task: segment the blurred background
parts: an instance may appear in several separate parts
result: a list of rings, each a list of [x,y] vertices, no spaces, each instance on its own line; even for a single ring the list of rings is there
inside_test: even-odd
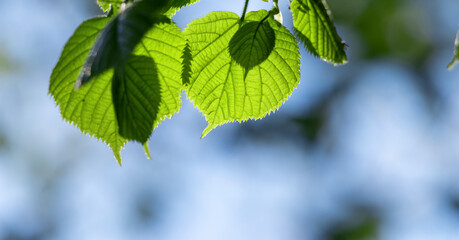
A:
[[[123,166],[117,164],[109,148],[103,143],[82,134],[77,128],[66,123],[48,93],[49,77],[65,43],[79,24],[87,18],[102,14],[93,0],[1,0],[0,8],[0,239],[15,240],[43,239],[76,240],[86,239],[236,240],[455,240],[459,239],[459,66],[449,72],[445,68],[453,56],[453,46],[459,22],[459,0],[356,0],[350,1],[328,0],[339,33],[349,46],[347,52],[350,62],[343,66],[335,67],[311,56],[301,46],[301,80],[298,88],[278,112],[258,121],[227,125],[217,128],[204,139],[199,138],[206,125],[204,118],[185,98],[181,112],[162,124],[153,134],[149,143],[153,160],[147,160],[140,144],[129,143],[122,152]],[[182,28],[194,19],[216,10],[242,12],[243,0],[202,0],[197,4],[184,9],[172,19]],[[285,26],[292,30],[288,1],[280,1]],[[248,10],[271,9],[271,3],[251,0]]]

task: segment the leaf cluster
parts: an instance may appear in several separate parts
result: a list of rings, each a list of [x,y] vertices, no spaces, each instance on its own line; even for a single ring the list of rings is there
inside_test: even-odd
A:
[[[297,38],[312,54],[332,64],[344,64],[347,60],[343,43],[334,26],[325,2],[320,0],[292,0],[291,5],[296,38],[282,23],[282,17],[277,0],[273,0],[273,7],[270,11],[262,10],[246,13],[247,0],[242,16],[229,12],[214,12],[193,21],[182,31],[170,18],[181,8],[197,2],[197,0],[97,0],[98,4],[107,14],[83,22],[69,39],[51,75],[49,90],[60,109],[64,119],[78,127],[84,133],[97,138],[108,144],[121,165],[120,151],[128,141],[137,141],[144,145],[148,155],[147,142],[153,130],[164,120],[172,116],[180,110],[182,90],[204,115],[208,123],[202,137],[218,126],[228,122],[262,118],[280,107],[297,87],[300,77],[300,56]]]

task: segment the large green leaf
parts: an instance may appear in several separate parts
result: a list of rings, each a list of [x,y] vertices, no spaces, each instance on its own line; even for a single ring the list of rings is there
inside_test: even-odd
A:
[[[122,68],[131,54],[133,49],[139,42],[147,31],[152,28],[153,24],[166,20],[162,15],[164,8],[168,2],[167,0],[145,0],[133,3],[130,7],[120,12],[104,29],[98,38],[84,67],[76,83],[76,88],[88,82],[93,77],[113,67],[118,68]]]
[[[455,42],[455,47],[453,60],[449,63],[447,68],[450,69],[452,69],[456,63],[457,64],[459,61],[459,31],[458,31]]]
[[[291,8],[293,15],[293,24],[297,36],[304,44],[307,49],[314,55],[321,58],[326,61],[336,64],[343,64],[347,62],[347,58],[345,52],[345,45],[339,35],[338,35],[334,25],[324,4],[323,0],[293,0],[291,4]]]
[[[111,19],[103,17],[89,20],[81,24],[67,43],[57,64],[51,76],[49,91],[60,108],[63,118],[79,127],[81,131],[102,140],[110,146],[114,153],[117,160],[121,163],[120,151],[127,141],[125,137],[144,142],[145,136],[149,136],[153,128],[157,126],[162,120],[178,111],[180,104],[182,62],[181,57],[185,44],[184,38],[181,34],[180,29],[174,24],[159,24],[149,31],[135,49],[134,53],[139,56],[130,59],[121,76],[129,78],[132,82],[125,81],[125,91],[132,95],[136,90],[130,87],[144,86],[141,81],[149,81],[146,86],[154,87],[159,86],[155,91],[148,92],[147,89],[142,89],[140,93],[153,94],[145,98],[154,102],[142,105],[143,109],[153,110],[143,119],[138,119],[139,114],[134,115],[135,119],[129,119],[119,113],[118,118],[113,104],[112,91],[113,70],[108,70],[96,76],[94,80],[74,91],[75,82],[97,37]],[[142,132],[133,135],[127,131],[120,132],[118,123],[122,117],[132,123],[139,122],[151,124],[150,129],[140,128]],[[127,108],[138,108],[138,104],[123,106]],[[156,72],[157,77],[152,77],[152,72]],[[142,72],[137,75],[135,71]]]
[[[250,119],[258,119],[274,111],[288,98],[299,82],[299,54],[297,42],[288,30],[271,17],[266,19],[275,34],[275,43],[274,47],[266,59],[246,72],[247,68],[238,63],[231,56],[229,48],[230,42],[234,35],[247,24],[253,25],[253,21],[258,25],[269,13],[263,9],[259,11],[248,13],[245,21],[241,26],[239,17],[235,13],[225,12],[214,12],[202,18],[195,20],[189,24],[185,32],[190,45],[192,57],[190,86],[187,92],[188,96],[198,109],[205,115],[208,125],[201,136],[204,136],[217,126],[232,121],[244,121]],[[237,48],[244,53],[235,53],[248,56],[261,46],[243,48]],[[262,37],[261,42],[270,42]],[[259,55],[264,59],[264,54]],[[263,31],[260,27],[257,31]],[[257,34],[251,33],[252,37]]]

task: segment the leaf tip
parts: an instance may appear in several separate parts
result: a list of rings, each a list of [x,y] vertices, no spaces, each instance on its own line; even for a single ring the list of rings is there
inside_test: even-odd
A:
[[[124,147],[120,146],[116,146],[112,145],[109,144],[110,149],[111,148],[115,158],[120,166],[122,166],[121,149]]]
[[[121,155],[119,151],[113,151],[115,158],[120,166],[120,167],[122,166],[122,162]]]
[[[458,58],[454,58],[447,66],[447,69],[451,71],[451,69],[452,71],[454,67],[459,61],[459,59]]]
[[[149,160],[153,160],[152,159],[149,148],[148,143],[148,141],[143,144],[144,150],[146,155]]]
[[[201,140],[203,138],[209,133],[216,127],[218,126],[214,124],[209,124],[203,131],[201,136]]]

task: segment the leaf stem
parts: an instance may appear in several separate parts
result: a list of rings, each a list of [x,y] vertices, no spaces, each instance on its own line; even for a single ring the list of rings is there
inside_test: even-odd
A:
[[[242,15],[240,21],[241,22],[243,22],[247,11],[249,0],[245,0],[245,3]]]

